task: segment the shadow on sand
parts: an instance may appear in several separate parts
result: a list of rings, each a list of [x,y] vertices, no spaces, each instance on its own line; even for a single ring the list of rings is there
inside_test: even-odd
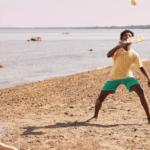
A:
[[[62,123],[59,122],[54,125],[42,126],[37,127],[35,126],[30,126],[22,128],[20,129],[26,129],[26,131],[25,131],[20,135],[30,135],[28,134],[33,135],[41,135],[45,133],[41,132],[33,132],[34,130],[41,129],[50,128],[48,129],[55,128],[65,128],[75,126],[73,127],[88,126],[99,127],[104,128],[108,128],[120,126],[125,126],[138,125],[136,124],[120,124],[108,125],[104,125],[96,124],[85,122],[76,122],[78,121],[74,122]]]

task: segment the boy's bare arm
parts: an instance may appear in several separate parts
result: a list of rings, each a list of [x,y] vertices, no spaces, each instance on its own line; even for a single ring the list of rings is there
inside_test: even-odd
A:
[[[116,51],[120,48],[121,48],[121,45],[117,45],[117,46],[108,52],[107,55],[108,58],[112,57]]]
[[[107,57],[109,58],[113,56],[116,51],[122,47],[126,46],[125,45],[125,41],[120,41],[120,44],[122,45],[118,45],[107,53]]]
[[[126,46],[126,49],[129,50],[130,48],[131,43],[126,43],[126,41],[120,41],[119,43],[122,45],[118,45],[107,53],[107,57],[109,58],[113,56],[116,51],[122,47]]]
[[[145,67],[140,67],[140,69],[141,71],[148,80],[148,85],[150,88],[150,78],[148,74],[144,68]]]
[[[150,78],[148,74],[144,68],[145,67],[140,67],[141,72],[145,75],[145,78],[146,76],[149,81],[150,79]]]

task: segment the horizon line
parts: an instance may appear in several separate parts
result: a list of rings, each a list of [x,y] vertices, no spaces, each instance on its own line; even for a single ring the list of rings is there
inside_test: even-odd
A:
[[[0,27],[1,28],[97,28],[110,27],[123,27],[136,26],[150,26],[150,24],[148,25],[129,25],[119,26],[115,25],[109,26],[72,26],[60,27],[62,26],[58,27],[51,26],[47,27],[35,27],[37,26],[33,27],[10,27],[12,26],[8,27]]]

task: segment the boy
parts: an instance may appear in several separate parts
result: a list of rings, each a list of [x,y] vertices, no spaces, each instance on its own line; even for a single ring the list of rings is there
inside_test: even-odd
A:
[[[124,84],[129,91],[130,92],[135,91],[139,97],[142,105],[145,111],[147,116],[148,122],[150,125],[150,110],[147,101],[147,99],[139,83],[134,77],[132,72],[130,69],[130,68],[132,65],[133,64],[140,69],[143,74],[147,77],[148,81],[148,85],[150,88],[150,78],[144,68],[138,54],[134,51],[135,50],[130,49],[131,43],[126,43],[127,39],[134,36],[134,34],[133,32],[129,30],[126,30],[121,33],[120,38],[121,41],[120,42],[117,46],[108,52],[107,55],[108,58],[112,57],[114,61],[113,67],[109,77],[100,94],[96,102],[95,107],[95,111],[94,115],[91,119],[87,120],[87,122],[91,122],[97,120],[98,116],[98,113],[106,97],[110,94],[114,94],[117,88],[120,84]]]

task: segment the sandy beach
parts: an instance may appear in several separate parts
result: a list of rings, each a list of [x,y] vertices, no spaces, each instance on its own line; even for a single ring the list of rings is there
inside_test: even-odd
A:
[[[100,111],[98,120],[96,122],[88,123],[84,122],[93,116],[95,102],[101,90],[107,79],[112,67],[108,67],[103,69],[91,71],[63,77],[47,80],[32,83],[0,90],[0,120],[1,142],[8,145],[16,147],[19,150],[102,150],[149,150],[150,140],[150,126],[147,122],[146,115],[138,97],[135,92],[129,93],[123,84],[117,90],[115,94],[112,94],[107,97]],[[133,66],[132,69],[134,75],[141,85],[149,101],[150,106],[150,90],[147,85],[147,80],[140,70]],[[145,61],[142,63],[150,76],[150,61]]]

